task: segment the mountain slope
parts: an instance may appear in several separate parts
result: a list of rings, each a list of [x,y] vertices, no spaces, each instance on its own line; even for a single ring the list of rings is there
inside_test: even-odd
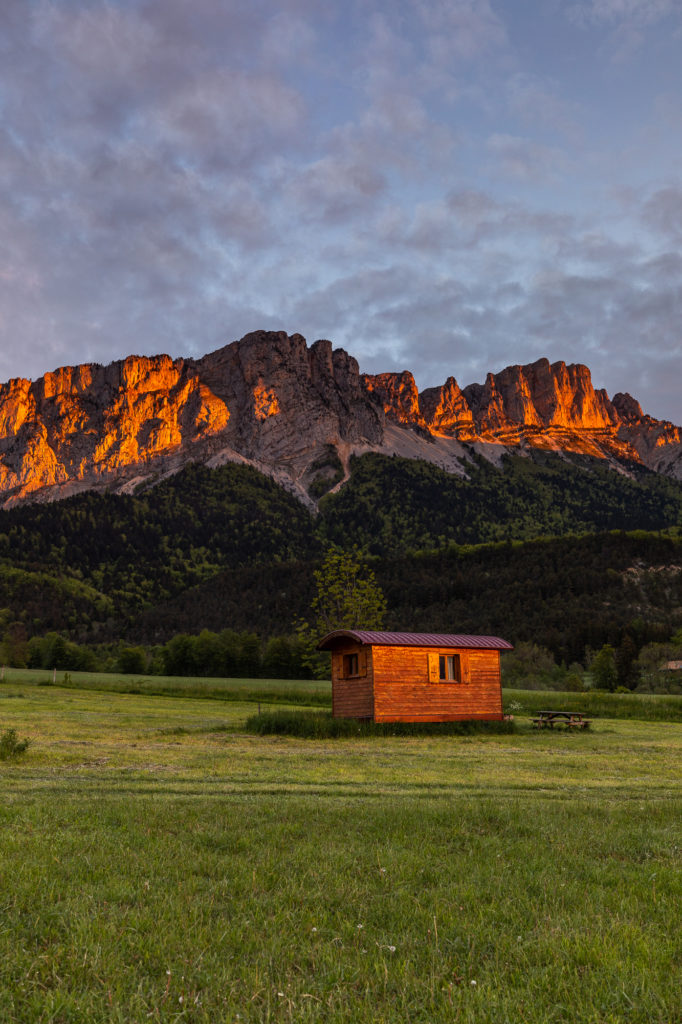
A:
[[[589,536],[463,547],[454,545],[439,552],[372,560],[372,567],[388,602],[387,628],[402,630],[479,633],[503,636],[513,642],[530,641],[548,647],[560,663],[584,662],[586,646],[596,651],[606,642],[619,646],[626,634],[640,647],[648,642],[665,640],[682,626],[682,534],[625,533],[617,531]],[[236,630],[259,631],[263,636],[288,633],[298,617],[307,617],[314,589],[310,567],[299,563],[274,566],[266,575],[259,566],[227,571],[140,615],[130,624],[128,637],[136,642],[163,642],[178,633],[197,633],[204,627],[218,632],[227,626]]]
[[[290,629],[297,616],[306,616],[310,598],[311,566],[330,542],[379,558],[415,562],[415,552],[483,542],[528,540],[552,533],[573,533],[562,542],[569,551],[577,533],[635,529],[655,530],[682,526],[682,484],[640,468],[631,478],[611,471],[600,460],[538,452],[535,458],[508,457],[500,470],[482,459],[470,467],[470,479],[456,477],[428,463],[369,454],[353,461],[351,478],[344,489],[323,499],[316,517],[273,481],[249,467],[229,465],[215,470],[191,465],[142,495],[82,494],[61,502],[21,506],[0,512],[0,617],[6,622],[20,621],[29,635],[64,628],[80,640],[131,635],[144,627],[146,638],[167,639],[169,632],[238,625],[265,633]],[[408,625],[427,626],[420,612],[423,599],[414,597]],[[44,574],[54,579],[54,587],[45,588]],[[551,585],[559,592],[562,584],[558,576]]]

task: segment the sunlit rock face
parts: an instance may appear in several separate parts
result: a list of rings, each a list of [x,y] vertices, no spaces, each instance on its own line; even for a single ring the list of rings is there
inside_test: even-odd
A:
[[[511,366],[496,374],[488,374],[485,385],[471,385],[464,389],[464,394],[472,409],[478,429],[482,432],[493,432],[510,427],[555,427],[573,430],[599,430],[608,429],[619,423],[618,414],[604,391],[594,391],[588,367],[578,364],[568,366],[563,362],[550,363],[544,358],[532,364]]]
[[[644,415],[640,404],[632,396],[627,393],[618,393],[613,396],[612,404],[618,415],[622,424],[635,423],[643,419]]]
[[[36,381],[14,380],[0,386],[0,489],[5,505],[27,499],[60,497],[90,487],[112,486],[118,490],[178,469],[188,461],[238,457],[256,461],[262,469],[286,463],[294,477],[302,474],[322,445],[347,443],[381,444],[384,415],[365,397],[356,360],[322,340],[309,347],[300,335],[287,336],[285,332],[256,332],[199,360],[173,360],[166,355],[150,358],[133,356],[105,367],[96,364],[62,368]]]
[[[412,372],[360,375],[356,359],[322,339],[309,347],[302,335],[258,331],[197,360],[133,356],[105,367],[98,364],[62,368],[36,381],[14,379],[0,386],[0,504],[53,499],[92,487],[127,491],[154,481],[194,460],[217,466],[226,461],[246,461],[274,477],[311,505],[308,489],[319,456],[335,448],[347,473],[351,454],[374,451],[428,459],[452,472],[466,472],[472,442],[478,453],[497,459],[501,451],[534,447],[591,454],[619,465],[634,461],[682,480],[682,429],[644,415],[637,401],[627,394],[609,395],[593,388],[588,368],[543,359],[526,366],[512,366],[486,377],[485,383],[460,388],[454,377],[419,394]]]
[[[362,380],[367,393],[382,408],[387,420],[403,426],[418,427],[426,426],[420,411],[419,395],[413,375],[407,370],[400,373],[385,373],[374,375],[363,375]]]
[[[0,490],[19,500],[45,488],[73,484],[87,484],[117,477],[120,473],[168,455],[223,430],[229,421],[229,408],[198,379],[191,363],[162,356],[153,358],[132,357],[105,367],[96,364],[63,368],[34,382],[15,380],[0,388]]]
[[[461,440],[468,440],[476,436],[472,411],[454,377],[449,377],[444,385],[422,391],[419,396],[419,408],[428,429],[434,434],[456,437]]]

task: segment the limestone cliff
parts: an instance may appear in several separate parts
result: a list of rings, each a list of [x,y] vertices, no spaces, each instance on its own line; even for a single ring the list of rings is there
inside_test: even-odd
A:
[[[454,377],[449,377],[444,385],[422,391],[419,397],[420,409],[429,430],[435,435],[456,436],[461,440],[468,440],[474,438],[476,434],[472,411]]]
[[[215,465],[227,460],[247,461],[268,473],[310,503],[309,486],[319,462],[335,451],[347,474],[349,455],[374,450],[428,459],[453,472],[466,473],[473,449],[494,459],[505,450],[533,447],[589,453],[618,463],[635,462],[682,479],[682,429],[645,415],[631,395],[609,396],[593,388],[588,367],[541,360],[526,366],[512,366],[462,389],[451,376],[443,386],[419,392],[411,372],[360,375],[356,359],[322,339],[309,347],[301,335],[258,331],[197,360],[134,356],[108,365],[66,366],[34,382],[18,378],[0,386],[0,503],[55,499],[83,489],[106,487],[122,491],[147,484],[193,460]]]
[[[322,340],[309,347],[300,335],[287,336],[284,332],[256,332],[199,360],[134,357],[108,365],[67,366],[36,381],[14,380],[0,386],[0,491],[5,505],[28,499],[62,497],[83,489],[105,486],[125,490],[176,470],[188,461],[248,460],[295,488],[321,446],[382,443],[383,414],[369,401],[361,383],[356,360]]]
[[[498,373],[488,373],[484,384],[470,384],[461,390],[453,376],[441,387],[427,389],[414,398],[414,381],[410,373],[362,377],[370,393],[380,399],[387,419],[402,426],[425,427],[437,443],[445,438],[475,443],[477,451],[491,457],[506,449],[539,448],[585,454],[610,460],[616,465],[640,463],[654,470],[682,479],[682,429],[643,414],[640,405],[628,394],[617,394],[611,402],[606,392],[593,387],[590,371],[586,366],[541,359],[532,364],[510,366]],[[431,460],[440,461],[434,452]]]

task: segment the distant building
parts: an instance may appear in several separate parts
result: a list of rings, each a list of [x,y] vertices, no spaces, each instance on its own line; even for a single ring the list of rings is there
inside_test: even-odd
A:
[[[334,717],[367,718],[376,722],[413,721],[503,720],[499,652],[514,649],[510,643],[497,637],[450,634],[427,634],[354,630],[335,630],[321,640],[317,649],[332,651],[332,688]]]

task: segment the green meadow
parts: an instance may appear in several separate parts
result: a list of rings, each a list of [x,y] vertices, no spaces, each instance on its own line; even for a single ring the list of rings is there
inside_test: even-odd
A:
[[[265,691],[279,707],[302,706],[307,685],[314,705],[328,701],[323,684],[209,681],[153,682],[165,692],[115,692],[131,687],[131,680],[71,680],[71,687],[44,685],[46,678],[9,672],[0,686],[0,733],[11,728],[31,742],[26,753],[0,764],[0,1021],[12,1024],[172,1021],[219,1022],[536,1022],[678,1024],[682,1019],[681,861],[682,841],[682,721],[676,700],[575,694],[507,693],[518,729],[509,735],[347,737],[325,740],[249,735],[243,726]],[[588,732],[535,732],[529,724],[533,711],[552,700],[571,708],[590,695],[603,701]]]

